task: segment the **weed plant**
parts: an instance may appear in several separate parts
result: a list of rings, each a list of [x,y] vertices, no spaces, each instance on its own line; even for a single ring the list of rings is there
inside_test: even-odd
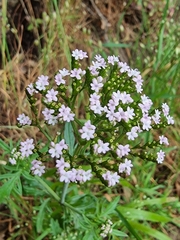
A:
[[[59,8],[58,2],[55,0],[46,4],[47,8],[40,19],[30,18],[29,31],[39,31],[39,26],[43,26],[42,34],[38,33],[35,43],[38,47],[41,58],[28,77],[28,81],[22,80],[21,73],[17,75],[13,73],[14,65],[13,59],[9,58],[6,36],[7,22],[5,5],[3,5],[2,51],[3,65],[3,79],[1,83],[1,92],[5,98],[8,105],[9,88],[13,90],[13,99],[17,99],[18,105],[13,122],[18,118],[18,126],[2,126],[3,133],[0,142],[1,151],[0,180],[0,198],[1,208],[0,221],[12,219],[12,228],[7,235],[7,239],[106,239],[175,239],[176,231],[172,234],[170,229],[173,225],[177,231],[180,226],[179,217],[180,205],[178,199],[173,192],[177,182],[180,167],[178,163],[179,153],[175,146],[179,146],[179,109],[178,100],[179,59],[178,24],[177,17],[170,19],[169,13],[173,6],[166,0],[160,18],[157,39],[151,39],[152,31],[149,27],[149,16],[145,9],[145,4],[138,1],[139,6],[143,9],[143,14],[141,34],[145,31],[147,35],[144,40],[139,36],[134,47],[129,44],[110,42],[96,44],[90,39],[89,30],[84,28],[83,33],[86,39],[83,49],[93,49],[88,60],[86,52],[74,50],[72,60],[69,47],[75,41],[69,32],[68,18],[75,19],[75,10],[71,12],[74,4],[70,1],[66,1],[63,8]],[[118,54],[122,47],[130,49],[132,54],[131,66],[140,69],[134,72],[137,76],[131,75],[132,69],[113,55]],[[144,79],[144,90],[138,89],[137,83],[133,78],[139,76],[141,71]],[[17,135],[10,140],[6,138],[6,131],[9,127]],[[164,102],[169,104],[171,111],[175,117],[175,124],[170,126],[174,119],[169,117],[168,106]],[[114,111],[110,111],[110,106],[114,101],[115,107]],[[14,31],[16,38],[20,41],[18,32]],[[95,95],[100,100],[93,103]],[[129,101],[122,98],[129,95]],[[15,56],[19,66],[19,60],[19,56]],[[176,151],[176,155],[172,155],[172,149]],[[142,107],[148,108],[144,113]],[[152,108],[150,97],[154,103]],[[168,145],[161,150],[163,144]],[[167,159],[163,162],[165,153]],[[46,40],[42,46],[42,39]],[[158,113],[162,116],[158,120]],[[121,16],[118,23],[122,22]],[[88,62],[90,68],[86,68]],[[30,79],[34,79],[32,85]]]

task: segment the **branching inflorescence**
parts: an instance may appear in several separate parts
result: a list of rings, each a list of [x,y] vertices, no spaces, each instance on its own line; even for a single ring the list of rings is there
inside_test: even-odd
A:
[[[23,113],[17,118],[19,127],[26,125],[37,126],[42,133],[47,137],[46,147],[42,148],[42,144],[35,144],[32,138],[20,143],[19,149],[13,151],[13,156],[9,160],[11,164],[15,164],[23,159],[29,161],[29,170],[35,175],[41,176],[45,171],[45,161],[53,159],[56,161],[57,175],[60,181],[66,183],[73,182],[82,183],[90,180],[93,176],[97,177],[106,185],[113,186],[119,182],[121,176],[130,175],[133,164],[133,159],[138,157],[144,160],[162,163],[165,155],[161,145],[169,145],[167,138],[163,135],[157,139],[150,142],[145,142],[143,137],[146,132],[163,128],[174,123],[173,117],[169,113],[169,106],[165,102],[157,109],[152,108],[153,103],[150,98],[143,93],[143,80],[140,73],[137,69],[132,69],[125,63],[119,61],[118,57],[114,56],[110,56],[106,59],[99,55],[96,55],[90,66],[85,70],[81,68],[80,60],[88,57],[86,52],[76,49],[72,54],[72,70],[62,69],[50,80],[48,76],[40,75],[36,82],[29,85],[26,90],[27,95],[33,114],[33,118],[31,119]],[[82,93],[87,103],[84,107],[84,119],[80,119],[77,115],[77,101]],[[42,95],[41,100],[43,104],[42,116],[39,119],[36,103],[38,95]],[[61,133],[48,133],[47,127],[57,125]]]

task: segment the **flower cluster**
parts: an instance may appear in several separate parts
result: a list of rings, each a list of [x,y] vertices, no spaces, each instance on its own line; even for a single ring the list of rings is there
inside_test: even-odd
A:
[[[17,151],[16,147],[15,149],[14,147],[11,151],[11,158],[10,156],[9,161],[12,165],[16,165],[16,164],[18,160],[23,160],[24,159],[20,151]]]
[[[22,115],[21,113],[17,119],[18,120],[20,125],[22,126],[27,125],[31,125],[32,122],[30,118],[23,113]]]
[[[53,80],[43,75],[39,76],[36,82],[28,86],[26,90],[28,99],[34,114],[34,120],[22,114],[17,118],[19,126],[32,125],[35,123],[48,139],[46,155],[51,159],[55,160],[58,178],[62,182],[77,182],[82,183],[91,179],[94,174],[97,177],[105,184],[109,186],[113,186],[119,182],[120,178],[130,174],[133,166],[133,158],[138,157],[144,160],[162,163],[165,157],[165,153],[163,150],[163,145],[169,145],[167,137],[162,135],[150,142],[145,142],[143,136],[144,133],[174,124],[174,120],[170,113],[170,109],[167,103],[163,103],[158,109],[153,108],[153,103],[151,99],[143,93],[143,80],[139,70],[130,68],[126,63],[120,61],[119,58],[113,55],[105,59],[100,55],[96,55],[88,68],[82,69],[79,61],[88,57],[86,52],[77,49],[72,52],[72,70],[64,68],[59,70],[55,75]],[[19,150],[23,158],[27,158],[33,154],[36,148],[37,157],[32,162],[31,172],[35,175],[41,176],[44,172],[45,168],[42,164],[41,159],[41,155],[38,151],[38,147],[34,144],[33,139],[28,139],[20,144]],[[87,105],[83,106],[85,119],[80,119],[77,110],[77,98],[80,93],[88,98]],[[39,94],[41,101],[44,106],[40,120],[35,110],[35,102]],[[41,128],[46,124],[50,129],[57,124],[60,129],[60,135],[57,135],[54,131],[49,134]]]
[[[27,139],[26,141],[20,143],[20,150],[22,157],[27,157],[31,155],[32,153],[33,155],[33,150],[35,147],[33,141],[35,140],[31,139]]]
[[[101,228],[102,231],[100,235],[101,237],[105,238],[109,235],[108,234],[112,232],[112,226],[113,222],[112,224],[111,220],[108,219],[106,224],[103,224]]]
[[[91,171],[90,169],[86,171],[82,169],[77,169],[73,168],[69,170],[65,170],[70,168],[70,164],[67,162],[65,162],[63,157],[62,157],[58,160],[56,160],[56,166],[58,174],[59,174],[59,178],[60,182],[67,182],[65,183],[73,182],[77,182],[82,183],[86,182],[86,181],[91,179],[92,175]]]
[[[41,161],[35,160],[34,159],[31,163],[32,165],[31,170],[34,175],[42,176],[43,173],[45,173],[45,166],[43,166]]]

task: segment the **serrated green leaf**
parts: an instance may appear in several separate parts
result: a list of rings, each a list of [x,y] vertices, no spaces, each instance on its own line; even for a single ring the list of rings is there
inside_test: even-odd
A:
[[[60,228],[58,220],[54,220],[52,217],[50,220],[51,234],[52,232],[53,236],[57,236],[60,232],[61,234],[62,229]]]
[[[74,150],[75,139],[72,124],[71,126],[71,122],[66,122],[65,127],[64,134],[64,138],[66,143],[69,147],[69,153],[72,157],[73,156]]]

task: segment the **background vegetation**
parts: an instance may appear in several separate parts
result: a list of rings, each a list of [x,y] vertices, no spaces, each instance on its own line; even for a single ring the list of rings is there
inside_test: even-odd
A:
[[[89,62],[96,53],[105,56],[114,54],[131,66],[140,70],[145,81],[145,93],[154,101],[156,106],[163,102],[168,102],[175,119],[175,125],[167,132],[162,132],[170,139],[170,146],[167,150],[168,154],[164,163],[159,166],[149,162],[141,166],[141,161],[135,161],[133,173],[130,177],[122,181],[120,186],[110,189],[105,189],[96,181],[80,186],[71,185],[67,202],[94,214],[98,219],[105,215],[116,222],[117,228],[129,235],[126,239],[135,239],[126,222],[115,217],[114,210],[117,205],[118,209],[143,239],[179,239],[180,227],[180,163],[179,159],[180,131],[179,81],[180,77],[180,24],[179,5],[178,1],[170,0],[152,1],[148,0],[142,1],[105,0],[101,1],[90,0],[78,1],[68,0],[64,1],[52,0],[7,1],[1,0],[1,25],[0,44],[1,48],[0,69],[0,134],[1,141],[0,174],[4,173],[3,167],[7,160],[4,150],[8,150],[9,142],[13,145],[18,141],[30,136],[34,138],[39,136],[37,129],[33,131],[16,128],[16,119],[19,113],[29,113],[28,103],[25,99],[25,87],[30,83],[35,81],[40,74],[48,74],[51,78],[58,69],[70,66],[70,51],[77,48],[88,52]],[[84,235],[85,227],[81,218],[74,226],[73,221],[78,216],[67,213],[62,214],[59,220],[57,211],[51,212],[56,203],[49,200],[49,195],[38,196],[42,191],[34,192],[35,188],[43,190],[40,184],[36,180],[24,178],[23,186],[19,183],[16,190],[0,207],[0,239],[66,239],[72,239],[71,232],[76,240]],[[81,106],[78,111],[82,115]],[[81,99],[79,105],[84,105]],[[47,220],[48,215],[53,217]],[[61,184],[56,188],[61,189]],[[120,195],[120,200],[115,198]],[[86,204],[90,202],[95,204]]]

